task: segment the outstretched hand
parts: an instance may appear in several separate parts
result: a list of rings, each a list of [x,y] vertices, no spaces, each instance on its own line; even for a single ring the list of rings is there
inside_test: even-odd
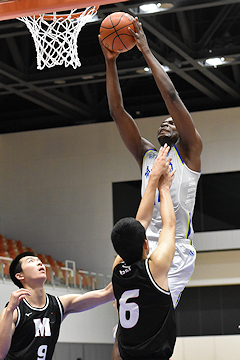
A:
[[[120,53],[114,52],[110,50],[104,45],[100,39],[100,35],[98,35],[99,42],[102,50],[103,52],[103,54],[106,60],[112,60],[117,58],[119,54]]]
[[[135,32],[130,28],[128,28],[129,31],[134,38],[136,42],[136,45],[141,52],[142,52],[144,48],[148,48],[149,47],[148,44],[147,39],[143,30],[142,25],[138,20],[137,16],[136,18],[135,16],[133,25],[134,23]]]
[[[160,148],[158,156],[154,162],[152,170],[152,174],[153,176],[157,176],[159,179],[158,184],[158,188],[166,186],[170,189],[174,176],[176,170],[172,171],[171,170],[170,161],[171,163],[172,158],[169,158],[166,160],[167,155],[170,149],[170,148],[166,143],[164,146]]]
[[[168,153],[170,149],[170,148],[166,143],[164,146],[160,148],[158,155],[158,156],[154,162],[152,170],[151,175],[155,175],[159,177],[157,178],[160,178],[160,176],[168,173],[169,171],[169,167],[170,161],[173,159],[169,158],[167,161],[166,158]]]

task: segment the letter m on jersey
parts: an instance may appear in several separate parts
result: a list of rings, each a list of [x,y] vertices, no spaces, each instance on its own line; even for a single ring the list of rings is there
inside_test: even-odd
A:
[[[35,324],[35,337],[38,337],[51,336],[50,321],[50,319],[48,318],[45,318],[41,319],[33,319],[33,320]]]

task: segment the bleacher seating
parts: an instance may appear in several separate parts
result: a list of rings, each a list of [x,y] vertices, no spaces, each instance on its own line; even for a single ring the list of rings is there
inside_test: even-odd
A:
[[[60,285],[75,286],[80,287],[86,289],[92,289],[93,279],[92,281],[92,276],[87,275],[85,271],[81,270],[76,270],[75,275],[71,269],[66,268],[64,263],[60,261],[53,259],[51,255],[39,254],[33,249],[30,247],[25,247],[19,240],[15,241],[11,239],[7,239],[2,235],[0,233],[0,274],[6,278],[10,278],[9,273],[9,267],[12,260],[14,258],[20,253],[27,251],[33,252],[42,262],[46,267],[47,280],[46,283],[52,284],[54,280],[54,285]]]

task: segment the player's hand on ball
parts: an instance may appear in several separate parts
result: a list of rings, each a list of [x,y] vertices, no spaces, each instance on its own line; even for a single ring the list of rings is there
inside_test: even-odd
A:
[[[117,58],[119,54],[120,53],[114,52],[112,51],[107,48],[102,42],[99,35],[98,36],[99,42],[103,52],[104,56],[107,60],[111,60]]]
[[[147,39],[144,32],[142,28],[142,24],[139,22],[137,17],[135,17],[133,22],[134,26],[135,32],[130,29],[129,30],[135,39],[136,43],[136,44],[138,48],[141,52],[145,49],[143,48],[147,49],[149,46],[148,47]]]

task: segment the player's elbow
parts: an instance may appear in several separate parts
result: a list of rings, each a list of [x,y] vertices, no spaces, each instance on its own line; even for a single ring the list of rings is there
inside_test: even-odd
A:
[[[179,101],[179,97],[178,93],[175,88],[174,86],[170,86],[172,87],[168,87],[163,95],[164,100],[169,103],[177,103],[175,102]]]
[[[117,109],[115,107],[111,106],[110,106],[109,110],[110,112],[110,116],[111,116],[113,120],[115,120],[117,112]]]

